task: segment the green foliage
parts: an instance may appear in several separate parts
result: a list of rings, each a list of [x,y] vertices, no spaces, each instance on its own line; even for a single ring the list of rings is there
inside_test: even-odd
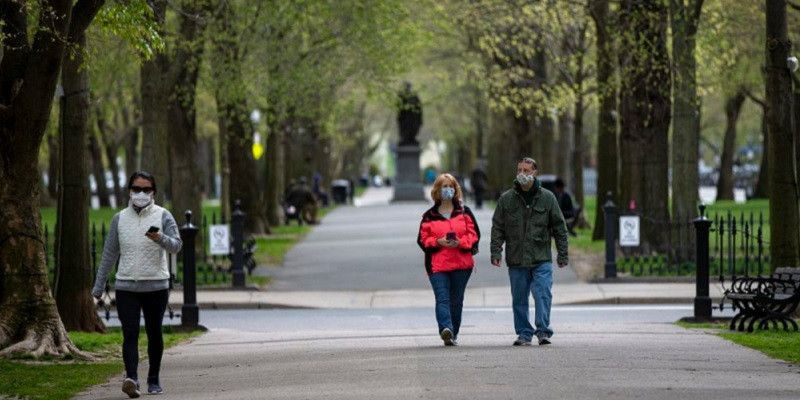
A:
[[[113,35],[121,39],[133,48],[145,59],[149,59],[156,53],[164,50],[164,41],[160,34],[151,9],[145,0],[131,0],[129,1],[112,1],[100,10],[94,21],[94,26],[103,33]]]

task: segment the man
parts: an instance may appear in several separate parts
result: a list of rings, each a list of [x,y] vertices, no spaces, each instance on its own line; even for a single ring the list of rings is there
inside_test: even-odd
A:
[[[316,224],[317,202],[316,198],[308,186],[305,176],[299,179],[299,184],[294,186],[290,193],[287,195],[286,202],[290,205],[294,207],[300,218],[298,220],[299,226],[304,221],[310,224]]]
[[[571,195],[566,191],[564,182],[561,178],[557,178],[554,183],[554,193],[558,202],[561,211],[566,223],[569,235],[577,236],[577,233],[573,231],[577,216]]]
[[[482,209],[483,199],[485,195],[485,191],[488,185],[488,175],[484,172],[482,162],[480,162],[477,167],[473,170],[471,178],[471,185],[473,189],[475,200],[476,209]]]
[[[567,232],[564,219],[554,194],[541,186],[537,178],[538,166],[534,160],[526,157],[518,162],[514,187],[501,195],[494,213],[491,237],[491,263],[500,268],[502,251],[504,244],[510,281],[515,330],[518,337],[513,344],[517,346],[529,346],[535,334],[540,345],[550,344],[553,332],[549,325],[552,297],[552,269],[551,238],[555,236],[557,251],[557,262],[560,269],[568,265],[568,249]],[[529,293],[533,294],[535,305],[535,331],[531,325],[529,318]]]

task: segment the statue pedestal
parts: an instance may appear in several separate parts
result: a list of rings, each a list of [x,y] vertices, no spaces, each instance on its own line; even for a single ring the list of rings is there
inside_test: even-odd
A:
[[[425,201],[425,198],[419,162],[421,150],[418,145],[402,145],[397,148],[396,176],[394,184],[394,202],[401,201]]]

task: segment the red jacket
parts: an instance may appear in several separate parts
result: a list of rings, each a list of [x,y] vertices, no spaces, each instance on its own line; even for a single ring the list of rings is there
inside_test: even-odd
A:
[[[473,254],[477,253],[478,243],[480,239],[480,233],[476,219],[468,207],[459,205],[455,205],[451,218],[447,219],[438,212],[438,204],[434,206],[423,214],[417,241],[419,246],[425,253],[425,266],[428,274],[464,269],[470,269],[474,267]],[[437,242],[438,238],[446,237],[448,232],[455,232],[460,245],[456,248],[441,247]]]

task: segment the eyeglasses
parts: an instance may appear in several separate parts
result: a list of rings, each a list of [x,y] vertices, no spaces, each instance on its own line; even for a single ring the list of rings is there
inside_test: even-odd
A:
[[[130,190],[135,193],[139,193],[143,192],[147,194],[149,194],[153,192],[153,187],[146,187],[132,186],[131,185]]]

